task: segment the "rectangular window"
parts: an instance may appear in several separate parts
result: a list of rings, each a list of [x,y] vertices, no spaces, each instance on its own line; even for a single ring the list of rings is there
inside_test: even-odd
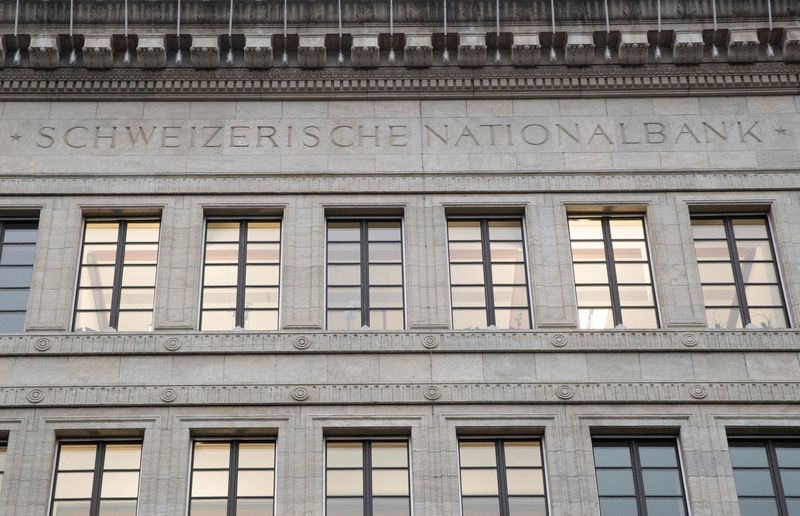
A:
[[[569,218],[572,259],[576,285],[580,329],[612,329],[620,326],[637,329],[649,329],[658,328],[659,324],[644,218],[640,216],[575,216]]]
[[[10,220],[0,220],[0,332],[8,333],[24,331],[26,313],[31,282],[38,225],[36,221]]]
[[[736,216],[692,217],[693,233],[709,327],[719,329],[735,329],[747,326],[762,328],[787,328],[788,322],[785,301],[779,278],[767,216]]]
[[[141,454],[141,442],[125,442],[106,441],[102,442],[59,442],[51,511],[51,516],[95,515],[136,516],[139,485]]]
[[[364,329],[387,330],[401,330],[405,328],[404,313],[404,282],[401,221],[385,219],[340,220],[332,219],[327,222],[327,330],[351,330]]]
[[[729,444],[741,516],[792,516],[800,514],[800,441],[779,439],[753,440],[733,440]]]
[[[4,477],[4,473],[6,468],[7,452],[7,442],[0,442],[0,489],[3,483]]]
[[[280,220],[211,220],[207,222],[200,329],[204,331],[224,331],[238,328],[247,330],[274,331],[278,329],[279,320],[280,248],[281,224]]]
[[[657,439],[603,439],[593,441],[593,448],[601,516],[649,516],[658,515],[685,516],[687,512],[684,487],[679,461],[676,441]]]
[[[490,327],[505,329],[530,329],[532,325],[529,303],[526,256],[521,219],[452,219],[448,220],[448,231],[453,329],[484,329]]]
[[[462,508],[462,516],[546,516],[547,506],[541,441],[537,439],[514,438],[504,439],[476,439],[459,441],[459,455],[461,482]]]
[[[400,516],[410,516],[410,487],[408,441],[402,440],[327,440],[326,445],[326,516],[354,516],[358,515],[373,516],[385,515]]]
[[[86,221],[80,266],[73,327],[77,331],[105,331],[110,329],[120,331],[151,331],[152,327],[160,222],[156,220],[111,220],[107,221]]]
[[[222,441],[218,440],[196,440],[193,445],[189,516],[272,516],[274,511],[275,469],[275,441],[237,440]]]

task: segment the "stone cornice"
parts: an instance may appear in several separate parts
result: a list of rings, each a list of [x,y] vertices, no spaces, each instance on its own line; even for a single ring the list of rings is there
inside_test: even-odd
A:
[[[0,356],[118,355],[225,354],[299,353],[304,354],[327,353],[455,353],[538,352],[681,352],[691,351],[712,352],[799,351],[800,330],[764,331],[758,330],[736,331],[625,331],[609,332],[568,331],[564,332],[539,331],[529,332],[409,332],[397,333],[365,332],[342,334],[326,332],[233,333],[213,334],[206,333],[158,334],[51,334],[8,336],[0,337]]]
[[[630,67],[603,65],[581,68],[550,66],[527,68],[492,66],[476,69],[467,69],[454,66],[414,69],[386,67],[375,70],[277,68],[265,70],[226,68],[203,70],[173,68],[154,70],[117,68],[105,71],[63,68],[49,71],[10,67],[0,70],[0,100],[89,100],[94,99],[251,100],[445,98],[549,98],[629,96],[670,96],[799,94],[800,90],[800,65],[780,62],[760,62],[752,65],[733,65],[722,63],[681,66],[667,64]]]

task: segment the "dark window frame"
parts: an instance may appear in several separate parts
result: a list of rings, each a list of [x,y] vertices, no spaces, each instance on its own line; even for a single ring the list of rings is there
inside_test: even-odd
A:
[[[5,246],[26,245],[32,245],[29,243],[5,243],[5,232],[8,225],[14,225],[31,226],[26,229],[34,229],[37,233],[36,241],[33,242],[34,252],[38,242],[39,219],[30,217],[0,217],[0,256],[2,256]],[[2,265],[3,268],[14,269],[31,267],[32,270],[35,265],[35,255],[34,261],[31,265],[15,264]],[[19,287],[4,287],[0,284],[0,296],[4,291],[11,290],[26,290],[30,293],[31,286],[29,283],[27,288]],[[27,305],[25,310],[0,310],[3,313],[24,313],[27,320]],[[24,322],[23,324],[23,332],[24,330]]]
[[[481,235],[481,246],[484,284],[458,284],[457,287],[483,287],[485,295],[487,328],[496,327],[496,308],[494,300],[494,288],[507,286],[516,288],[520,285],[513,284],[495,283],[492,275],[491,242],[516,242],[518,240],[490,239],[489,232],[489,223],[496,221],[519,221],[520,225],[523,254],[523,267],[525,274],[525,289],[527,300],[527,307],[524,307],[528,314],[528,323],[529,329],[534,329],[531,305],[532,297],[531,293],[528,254],[525,221],[523,216],[503,215],[479,217],[469,216],[448,216],[446,227],[447,232],[446,239],[448,250],[448,280],[450,287],[451,302],[450,310],[452,327],[453,319],[452,291],[453,285],[451,275],[451,269],[454,264],[478,264],[474,262],[453,262],[450,257],[450,243],[471,243],[475,240],[466,240],[450,239],[449,232],[449,221],[479,222]],[[521,310],[521,307],[499,307],[502,309]],[[493,263],[518,263],[498,261]]]
[[[281,217],[253,217],[249,218],[213,217],[206,217],[204,227],[204,236],[202,256],[202,262],[198,330],[202,331],[203,312],[231,311],[225,308],[203,308],[203,304],[206,286],[205,281],[205,272],[208,265],[206,261],[207,248],[209,243],[208,238],[208,228],[209,222],[235,222],[239,224],[239,233],[237,262],[236,305],[235,328],[245,328],[245,297],[247,285],[246,270],[248,264],[247,259],[247,243],[264,243],[273,244],[277,243],[278,247],[279,259],[277,264],[278,272],[278,281],[277,286],[267,286],[263,288],[278,288],[278,306],[277,310],[267,309],[249,309],[252,311],[277,312],[278,325],[275,331],[280,331],[280,302],[282,277],[283,239],[283,221]],[[249,222],[279,222],[279,241],[248,240],[248,226]],[[234,243],[231,241],[220,241],[215,243]]]
[[[631,460],[631,469],[633,474],[634,490],[637,508],[639,516],[647,516],[646,498],[676,498],[676,496],[656,495],[646,496],[644,485],[643,469],[652,470],[672,470],[676,469],[680,480],[681,496],[684,514],[689,515],[686,480],[684,474],[683,463],[680,451],[679,441],[676,437],[660,436],[635,437],[621,436],[599,436],[592,438],[592,447],[593,455],[595,447],[609,446],[626,444],[629,448]],[[643,468],[641,464],[639,449],[641,445],[669,445],[675,450],[677,468],[667,467],[651,467]],[[595,481],[597,486],[597,478],[596,471],[601,470],[612,470],[620,468],[610,466],[598,467],[593,456],[593,466],[595,474]],[[598,498],[602,498],[599,492],[598,487]]]
[[[109,311],[109,321],[108,328],[118,331],[123,273],[125,267],[156,267],[156,281],[157,283],[158,265],[161,248],[161,219],[153,217],[134,217],[126,218],[88,218],[84,220],[82,236],[78,261],[78,271],[73,305],[72,324],[72,331],[78,331],[76,324],[79,313],[96,313],[101,312],[105,310],[80,310],[77,305],[80,292],[84,290],[99,290],[108,289],[104,287],[82,287],[81,285],[84,262],[85,247],[87,243],[85,239],[88,224],[106,222],[119,224],[116,242],[90,242],[90,245],[105,244],[116,244],[116,253],[114,265],[102,265],[97,267],[114,268],[111,305]],[[134,242],[135,245],[156,245],[156,260],[154,264],[124,264],[125,250],[127,243],[127,227],[130,222],[137,223],[158,223],[159,230],[158,242]],[[124,312],[151,312],[155,314],[155,301],[151,309],[125,309]],[[142,287],[136,286],[124,287],[128,289],[139,290],[156,289],[156,282],[152,287]],[[107,330],[101,328],[101,332]]]
[[[399,222],[400,241],[374,241],[374,243],[400,243],[400,260],[402,297],[403,305],[401,309],[403,316],[403,329],[407,328],[407,319],[406,278],[405,267],[406,263],[404,229],[404,219],[400,216],[367,216],[363,217],[335,216],[328,216],[325,223],[325,327],[328,328],[328,312],[333,311],[352,311],[352,308],[330,308],[328,301],[328,290],[333,286],[337,288],[360,288],[361,312],[361,322],[360,329],[371,328],[370,321],[370,310],[399,310],[393,307],[371,306],[369,298],[369,267],[371,263],[369,259],[369,235],[368,226],[370,222]],[[358,223],[360,238],[360,257],[359,262],[337,262],[332,265],[359,265],[361,285],[345,285],[341,284],[331,285],[328,278],[328,271],[331,264],[328,260],[329,244],[342,242],[331,242],[328,237],[328,222],[347,223]]]
[[[783,277],[775,246],[769,213],[759,212],[734,214],[727,213],[719,214],[691,214],[691,220],[712,219],[722,219],[729,253],[730,261],[716,260],[704,260],[696,263],[730,263],[733,270],[734,287],[738,298],[738,303],[743,329],[752,323],[750,311],[751,306],[747,300],[744,277],[741,268],[742,263],[736,244],[737,240],[732,222],[736,219],[763,219],[772,256],[772,260],[745,260],[745,263],[770,263],[774,266],[781,298],[782,308],[784,315],[787,329],[792,328],[792,323],[787,305],[787,300],[783,281]],[[716,241],[720,239],[708,238],[695,238],[693,234],[692,242]],[[704,309],[725,308],[730,308],[730,306],[708,305],[704,303]],[[730,285],[727,283],[721,283],[715,282],[705,283],[701,285]],[[770,283],[752,283],[748,285],[773,285]],[[752,305],[753,308],[764,308],[764,306]],[[765,240],[746,238],[742,240]]]
[[[650,279],[650,283],[625,283],[621,286],[650,287],[653,297],[653,308],[656,320],[656,329],[661,329],[661,317],[655,278],[653,271],[653,263],[647,226],[647,218],[645,214],[603,214],[579,212],[570,212],[567,219],[600,219],[603,236],[603,243],[610,295],[614,327],[624,326],[619,290],[619,285],[616,272],[616,264],[647,264]],[[610,221],[613,219],[617,220],[622,219],[641,220],[642,224],[644,245],[647,256],[647,261],[623,261],[617,262],[614,255],[613,242],[639,242],[641,239],[615,239],[611,237]],[[572,254],[572,242],[595,242],[599,240],[574,240],[570,234],[570,255],[573,268],[573,276],[576,288],[580,286],[597,286],[597,284],[578,283],[574,273],[574,264],[594,264],[599,265],[604,262],[594,261],[584,261],[576,262]],[[637,308],[629,306],[625,308]]]
[[[141,472],[143,456],[143,440],[131,439],[103,439],[99,440],[64,439],[57,442],[57,449],[48,515],[53,515],[56,499],[55,495],[57,486],[62,445],[68,444],[96,445],[94,469],[90,470],[70,470],[64,472],[69,473],[80,472],[93,474],[92,492],[90,500],[89,516],[98,516],[101,500],[130,500],[130,498],[101,498],[103,474],[109,472],[129,472],[136,471],[139,475],[136,502],[138,512],[139,502],[139,497],[141,493]],[[135,470],[129,469],[113,469],[107,470],[103,468],[106,448],[109,444],[114,445],[123,444],[140,445],[140,457],[139,468]]]
[[[517,466],[507,467],[505,458],[504,443],[509,442],[522,442],[539,441],[541,468],[544,489],[543,494],[546,515],[550,514],[549,498],[548,493],[547,470],[545,459],[544,438],[540,436],[470,436],[458,437],[458,444],[471,441],[488,442],[494,442],[495,448],[496,466],[498,481],[498,494],[500,505],[500,516],[510,516],[510,505],[509,498],[516,496],[529,497],[529,495],[509,495],[508,490],[506,470],[512,469],[535,469],[529,467]],[[477,470],[486,469],[485,467],[477,466],[466,467],[461,465],[460,453],[458,458],[459,478],[459,491],[460,491],[461,471],[473,469]],[[486,496],[478,495],[465,495],[460,492],[460,504],[463,513],[463,498],[481,498]]]
[[[738,446],[756,445],[765,446],[768,463],[768,468],[740,468],[732,467],[733,472],[737,469],[768,469],[773,486],[774,497],[758,496],[744,496],[740,497],[737,491],[737,502],[739,498],[758,499],[775,499],[779,516],[790,516],[783,483],[781,476],[781,471],[786,469],[800,472],[800,468],[790,467],[780,468],[776,450],[777,446],[800,448],[800,438],[788,437],[767,437],[763,438],[755,437],[730,437],[728,441],[729,449]]]
[[[413,500],[411,450],[411,442],[409,438],[398,437],[352,438],[343,438],[331,437],[325,439],[324,455],[325,487],[324,492],[325,514],[327,514],[328,498],[359,498],[355,496],[339,495],[328,495],[327,475],[329,471],[349,471],[358,470],[362,471],[363,490],[361,498],[363,499],[363,516],[373,516],[373,498],[403,498],[405,497],[381,496],[373,496],[372,489],[372,470],[395,470],[403,468],[389,467],[373,467],[371,457],[372,443],[402,443],[406,445],[407,465],[406,472],[408,492],[409,514],[412,515]],[[330,468],[327,462],[327,447],[330,442],[337,443],[362,443],[362,468]]]
[[[194,469],[195,444],[199,442],[205,443],[218,442],[230,444],[230,451],[228,473],[227,516],[236,516],[238,499],[260,499],[268,497],[254,496],[237,496],[238,471],[264,471],[271,470],[273,474],[273,493],[272,497],[273,512],[275,507],[277,480],[277,439],[273,438],[208,438],[196,437],[191,440],[190,467],[190,475],[188,489],[188,507],[187,514],[191,516],[191,505],[193,499],[216,499],[220,497],[192,497],[192,490],[195,471],[226,471],[226,468]],[[275,444],[275,450],[272,468],[239,468],[239,446],[243,443]]]

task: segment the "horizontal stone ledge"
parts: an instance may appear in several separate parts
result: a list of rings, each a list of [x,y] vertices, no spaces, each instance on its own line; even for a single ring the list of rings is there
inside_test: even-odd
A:
[[[347,384],[211,385],[110,386],[16,387],[0,388],[0,403],[3,407],[138,406],[290,405],[303,404],[348,405],[369,404],[446,404],[605,403],[724,403],[728,404],[795,403],[800,396],[800,383],[788,382],[696,383],[667,382],[552,383],[460,383]]]
[[[0,337],[0,356],[38,355],[43,356],[73,355],[210,354],[311,353],[349,353],[366,354],[389,353],[475,353],[514,352],[687,352],[727,352],[799,351],[799,330],[773,331],[752,330],[740,331],[640,331],[626,330],[607,332],[576,331],[549,332],[543,331],[521,332],[411,332],[397,333],[365,332],[340,334],[327,332],[234,333],[110,334],[47,334]]]

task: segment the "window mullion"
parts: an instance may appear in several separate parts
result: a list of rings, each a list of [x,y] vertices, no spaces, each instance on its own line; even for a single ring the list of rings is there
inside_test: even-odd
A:
[[[751,323],[751,319],[749,311],[749,307],[746,296],[743,276],[741,270],[740,260],[733,227],[732,217],[724,217],[724,224],[729,251],[731,255],[733,273],[736,291],[739,298],[739,302],[743,326],[746,327]]]
[[[503,451],[503,442],[500,438],[495,441],[496,465],[497,469],[500,504],[500,516],[508,516],[510,513],[510,503],[508,494],[507,475],[505,459]]]
[[[614,322],[614,327],[624,324],[621,312],[621,308],[615,264],[615,259],[613,251],[613,243],[610,232],[610,221],[609,217],[601,217],[601,221],[607,269]]]
[[[790,514],[786,500],[786,496],[784,492],[780,471],[778,464],[777,455],[774,445],[774,441],[769,440],[765,442],[768,458],[768,463],[772,480],[775,487],[775,493],[777,500],[779,512],[781,516],[789,516]]]
[[[100,501],[102,485],[102,475],[105,451],[105,443],[96,443],[96,451],[94,472],[92,492],[90,504],[90,516],[97,516],[99,513],[100,507]]]
[[[487,327],[491,327],[496,326],[496,321],[493,290],[493,281],[491,269],[491,256],[490,243],[487,219],[480,219],[481,239],[481,245],[483,262],[485,293],[487,316]]]
[[[118,231],[118,236],[115,263],[115,268],[112,293],[111,311],[109,315],[109,327],[116,330],[118,327],[121,292],[121,287],[123,271],[127,225],[127,221],[120,221]]]
[[[647,516],[647,511],[644,488],[644,482],[638,447],[638,441],[634,440],[631,440],[629,445],[630,447],[633,470],[635,491],[638,509],[640,516]]]
[[[363,484],[364,496],[363,500],[364,506],[364,512],[365,516],[373,516],[372,478],[371,473],[372,472],[371,453],[371,441],[365,441],[363,444]]]
[[[369,308],[369,256],[368,221],[364,218],[360,223],[360,255],[361,291],[361,322],[362,327],[370,327]]]
[[[228,503],[227,512],[228,516],[236,516],[236,507],[237,485],[238,477],[237,473],[238,467],[238,453],[239,441],[232,440],[230,444],[229,469],[229,475],[228,484],[229,488],[228,493]]]
[[[247,221],[241,220],[239,223],[239,240],[238,259],[237,282],[236,314],[235,317],[235,326],[239,328],[244,328],[244,308],[245,300],[246,268],[247,226]]]

